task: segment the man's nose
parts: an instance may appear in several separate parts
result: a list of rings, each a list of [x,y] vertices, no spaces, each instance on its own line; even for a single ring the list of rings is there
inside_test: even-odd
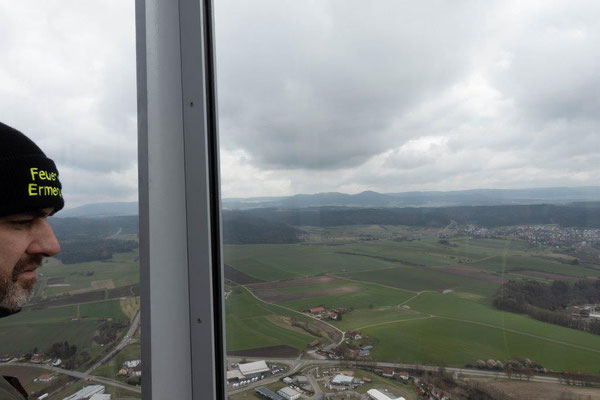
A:
[[[27,250],[27,253],[32,254],[39,254],[47,257],[51,257],[59,253],[60,249],[59,243],[50,225],[47,220],[44,219],[37,223],[32,231],[33,239]]]

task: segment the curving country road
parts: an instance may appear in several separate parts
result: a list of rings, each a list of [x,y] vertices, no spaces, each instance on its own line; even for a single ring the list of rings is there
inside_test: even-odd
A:
[[[135,340],[131,338],[139,326],[140,320],[140,313],[139,309],[134,317],[130,326],[126,334],[118,345],[112,350],[104,357],[88,369],[85,373],[89,375],[91,372],[98,368],[109,360],[117,353],[129,344]]]
[[[74,371],[48,365],[23,362],[14,362],[0,363],[0,366],[17,366],[35,368],[59,373],[84,380],[92,381],[137,393],[141,393],[141,388],[123,383],[118,381],[107,378],[91,375],[91,372],[98,368],[109,360],[126,346],[136,340],[131,338],[140,325],[140,312],[138,311],[134,317],[130,326],[126,334],[120,342],[104,357],[84,372]]]

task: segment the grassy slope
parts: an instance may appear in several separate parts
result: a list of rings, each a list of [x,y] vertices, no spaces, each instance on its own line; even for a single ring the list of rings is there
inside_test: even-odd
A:
[[[271,323],[266,317],[274,315],[293,315],[294,313],[288,312],[276,307],[266,305],[255,299],[244,288],[236,288],[226,302],[227,350],[232,351],[278,345],[288,345],[303,350],[309,342],[318,339],[310,335],[293,330],[280,327]]]
[[[491,358],[504,360],[515,357],[528,357],[536,360],[546,367],[550,369],[583,371],[596,373],[600,364],[600,353],[595,353],[533,338],[489,327],[436,318],[431,318],[397,323],[392,325],[381,326],[365,329],[363,333],[377,338],[379,343],[372,352],[372,357],[379,360],[398,361],[439,365],[453,365],[460,366],[481,359]]]

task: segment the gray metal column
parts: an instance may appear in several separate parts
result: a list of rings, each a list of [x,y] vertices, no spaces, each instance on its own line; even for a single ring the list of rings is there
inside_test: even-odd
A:
[[[142,327],[143,399],[186,399],[201,400],[223,398],[224,367],[220,246],[218,153],[211,0],[136,0],[140,201],[140,246]]]

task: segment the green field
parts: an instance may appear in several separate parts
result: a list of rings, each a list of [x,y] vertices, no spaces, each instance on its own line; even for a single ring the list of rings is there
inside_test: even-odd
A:
[[[379,307],[380,306],[398,306],[416,294],[414,293],[373,284],[344,280],[321,288],[324,293],[329,289],[333,289],[343,286],[348,290],[352,292],[314,297],[307,299],[294,300],[282,303],[285,306],[299,311],[306,310],[318,306],[324,306],[328,309],[335,308],[351,308],[355,309]],[[309,287],[304,287],[304,290],[313,290],[313,284]],[[286,289],[280,289],[279,292],[286,293]],[[297,288],[293,288],[291,292],[299,290]]]
[[[517,357],[527,357],[536,360],[547,368],[558,370],[583,371],[597,373],[600,365],[600,353],[571,347],[489,327],[473,324],[437,318],[431,318],[401,322],[391,325],[368,328],[362,332],[368,335],[377,338],[379,342],[371,352],[373,360],[398,361],[436,365],[461,366],[467,363],[473,363],[477,360],[490,358],[504,360]]]
[[[92,352],[93,345],[92,340],[100,320],[110,318],[114,319],[127,320],[121,309],[119,299],[99,302],[51,308],[33,311],[24,311],[0,320],[0,354],[8,354],[15,355],[31,352],[35,346],[44,351],[54,343],[66,341],[77,346],[81,350],[88,350],[93,354],[101,349]],[[72,318],[86,316],[84,319],[72,320]]]
[[[39,296],[54,296],[59,294],[77,291],[94,290],[98,288],[103,288],[104,284],[112,281],[112,287],[118,287],[130,285],[139,282],[139,268],[137,259],[138,255],[138,250],[127,253],[121,253],[113,255],[112,259],[99,261],[94,261],[76,264],[69,264],[65,265],[57,263],[50,263],[46,264],[38,271],[39,277],[38,289],[35,293]],[[54,285],[48,283],[49,279],[57,279],[61,282]],[[100,285],[95,289],[95,282]]]
[[[524,279],[518,272],[528,270],[578,277],[598,277],[600,270],[586,266],[571,264],[573,257],[556,253],[553,248],[529,247],[524,241],[512,239],[474,239],[460,237],[441,242],[432,230],[408,229],[414,240],[397,241],[388,239],[361,241],[355,239],[360,235],[386,235],[386,228],[358,227],[359,234],[353,234],[354,227],[310,228],[310,244],[278,245],[225,245],[225,259],[228,264],[251,276],[268,281],[287,280],[326,273],[345,280],[303,286],[279,287],[270,290],[282,295],[306,294],[303,298],[279,302],[285,307],[300,311],[322,305],[326,308],[346,308],[342,321],[325,321],[342,330],[360,329],[376,344],[371,359],[431,364],[460,365],[490,358],[505,360],[514,357],[530,357],[551,369],[596,372],[600,369],[600,336],[537,321],[526,316],[498,311],[491,306],[491,299],[501,284],[501,278]],[[228,302],[227,339],[238,349],[257,347],[283,341],[282,334],[289,334],[280,326],[264,329],[265,303],[256,305],[247,295],[245,308]],[[268,313],[285,314],[286,310],[270,308]]]
[[[226,301],[227,350],[232,351],[280,345],[287,345],[302,350],[311,342],[317,338],[300,330],[296,330],[291,327],[287,328],[274,324],[269,318],[275,318],[279,316],[292,316],[305,321],[306,317],[284,310],[275,306],[264,304],[257,300],[244,289],[237,287]]]
[[[440,291],[448,289],[458,290],[487,295],[496,291],[500,284],[495,282],[444,273],[442,268],[407,267],[403,266],[388,269],[384,269],[365,272],[358,272],[338,275],[340,276],[362,281],[373,282],[395,287],[402,289],[416,291]]]

